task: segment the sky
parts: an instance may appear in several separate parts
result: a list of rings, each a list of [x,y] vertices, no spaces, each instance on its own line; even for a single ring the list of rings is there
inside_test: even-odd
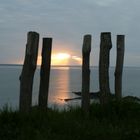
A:
[[[99,62],[99,57],[100,35],[101,32],[111,32],[112,38],[112,42],[113,46],[110,53],[110,65],[114,66],[116,62],[116,35],[121,34],[125,35],[125,55],[124,66],[135,66],[140,67],[140,23],[140,0],[75,0],[0,0],[0,63],[17,64],[22,64],[24,59],[25,47],[27,40],[27,31],[35,31],[40,34],[39,53],[39,62],[42,44],[42,37],[53,37],[53,59],[60,59],[60,61],[55,64],[61,64],[61,60],[64,55],[65,63],[63,59],[64,64],[75,65],[81,63],[81,55],[83,40],[83,36],[86,34],[92,34],[92,47],[90,61],[91,59],[91,65],[97,66]]]

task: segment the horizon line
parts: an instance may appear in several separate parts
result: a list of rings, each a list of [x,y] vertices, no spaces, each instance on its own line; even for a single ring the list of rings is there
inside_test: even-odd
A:
[[[82,67],[82,65],[51,65],[51,67]],[[23,66],[23,64],[13,64],[9,63],[11,64],[5,63],[1,63],[0,66]],[[140,66],[123,66],[126,67],[140,67]],[[96,66],[92,65],[89,67],[100,67],[96,65],[94,65]],[[37,65],[37,67],[40,67],[42,65]],[[114,66],[109,66],[112,67],[116,67]]]

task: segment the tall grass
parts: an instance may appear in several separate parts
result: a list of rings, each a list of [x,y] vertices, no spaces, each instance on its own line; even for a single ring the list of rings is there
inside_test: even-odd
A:
[[[36,107],[32,109],[31,113],[25,114],[18,111],[13,111],[7,107],[3,108],[0,112],[0,140],[93,140],[133,140],[140,140],[140,104],[135,102],[129,101],[119,101],[121,102],[112,101],[107,107],[103,107],[99,104],[95,104],[95,103],[91,105],[90,113],[90,117],[84,117],[83,113],[82,113],[80,108],[70,108],[67,110],[60,111],[56,109],[50,109],[42,111]]]

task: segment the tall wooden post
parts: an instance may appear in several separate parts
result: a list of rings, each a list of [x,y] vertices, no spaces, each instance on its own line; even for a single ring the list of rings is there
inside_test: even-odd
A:
[[[26,51],[25,56],[24,63],[22,71],[20,78],[20,104],[19,102],[20,111],[24,112],[28,112],[30,109],[32,101],[32,93],[33,83],[34,75],[36,67],[37,61],[38,52],[39,38],[39,34],[35,32],[29,32],[27,36],[27,40]]]
[[[82,52],[83,57],[82,66],[82,109],[87,116],[89,114],[90,100],[89,89],[90,91],[90,60],[91,44],[91,35],[85,35],[84,38]]]
[[[43,38],[42,56],[41,72],[40,73],[40,81],[39,96],[39,106],[43,109],[47,108],[48,97],[49,83],[50,72],[51,58],[52,42],[52,38]]]
[[[123,67],[124,57],[125,43],[125,36],[123,35],[117,35],[117,55],[116,62],[115,77],[115,95],[117,99],[121,99],[122,95],[122,79]]]
[[[101,38],[100,47],[100,52],[99,67],[99,79],[100,95],[100,100],[101,104],[105,104],[108,103],[109,99],[110,92],[109,79],[109,64],[110,50],[112,47],[111,37],[111,33],[109,32],[103,32],[102,34],[101,32],[100,40]]]

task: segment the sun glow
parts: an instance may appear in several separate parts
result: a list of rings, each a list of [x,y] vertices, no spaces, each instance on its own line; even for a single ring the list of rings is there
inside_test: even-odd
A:
[[[79,57],[74,55],[72,55],[68,53],[63,52],[59,53],[53,53],[51,57],[51,65],[64,65],[62,66],[67,65],[81,65],[82,61],[83,60]],[[41,55],[40,57],[39,55],[37,64],[40,65],[41,65]]]
[[[57,53],[59,54],[54,54],[52,55],[52,59],[63,60],[68,59],[72,56],[70,54],[66,53]]]
[[[70,62],[71,55],[67,53],[59,53],[55,54],[52,54],[51,60],[51,64],[54,65],[69,65],[69,60]]]

